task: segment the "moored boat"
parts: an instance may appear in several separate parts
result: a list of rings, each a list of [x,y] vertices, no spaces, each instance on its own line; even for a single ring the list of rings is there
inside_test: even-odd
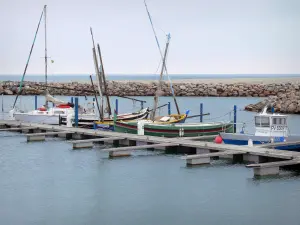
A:
[[[296,135],[290,135],[289,133],[287,120],[288,116],[286,115],[274,113],[267,113],[268,105],[263,110],[263,111],[255,116],[255,134],[248,134],[243,132],[239,133],[232,134],[226,133],[220,133],[221,138],[225,144],[242,145],[247,145],[250,143],[256,145],[271,143],[280,142],[291,142],[300,141],[300,136]],[[290,145],[278,146],[274,149],[285,150],[293,150],[300,151],[300,144],[292,144]]]
[[[155,136],[172,137],[190,137],[208,135],[213,135],[218,134],[221,132],[233,132],[233,124],[231,123],[216,122],[204,123],[179,123],[167,124],[163,122],[159,122],[153,121],[146,120],[142,121],[136,121],[128,122],[116,121],[114,127],[115,131],[120,132],[138,134],[138,128],[139,124],[137,123],[142,123],[143,129],[145,135]]]

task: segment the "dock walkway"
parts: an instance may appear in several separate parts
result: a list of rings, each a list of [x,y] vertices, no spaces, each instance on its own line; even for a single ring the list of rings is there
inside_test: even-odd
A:
[[[209,163],[211,157],[220,156],[220,157],[229,155],[235,158],[239,158],[245,161],[259,163],[259,168],[252,165],[250,166],[254,168],[255,175],[263,175],[278,174],[280,166],[295,164],[300,164],[300,152],[286,151],[270,149],[265,147],[255,147],[219,144],[205,141],[205,137],[201,138],[172,138],[158,137],[125,133],[78,128],[54,125],[18,122],[13,120],[2,120],[0,123],[0,131],[3,130],[14,130],[10,128],[27,129],[35,129],[41,132],[41,130],[46,131],[46,133],[38,133],[44,137],[48,132],[52,132],[48,134],[68,134],[72,135],[72,139],[79,140],[85,139],[82,141],[73,141],[73,148],[93,147],[93,142],[110,141],[110,143],[115,143],[123,145],[128,145],[129,147],[114,148],[110,149],[105,149],[105,151],[109,151],[109,156],[118,156],[118,151],[123,153],[119,156],[124,156],[126,150],[126,156],[131,154],[127,151],[139,150],[138,145],[141,146],[140,149],[148,148],[148,145],[154,147],[165,150],[171,148],[176,148],[189,153],[193,151],[195,155],[186,157],[186,163],[190,165]],[[275,161],[280,163],[274,164],[274,170],[269,168],[273,166],[270,163]],[[265,163],[269,163],[267,167],[262,166]],[[37,135],[27,135],[30,137],[34,137]],[[207,154],[204,158],[203,154]],[[217,153],[215,154],[208,154],[210,153]]]

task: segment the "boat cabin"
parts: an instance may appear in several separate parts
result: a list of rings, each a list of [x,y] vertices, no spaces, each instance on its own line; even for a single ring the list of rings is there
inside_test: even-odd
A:
[[[284,137],[288,136],[288,134],[287,115],[278,114],[272,113],[271,114],[267,113],[267,107],[265,107],[262,113],[260,113],[256,116],[255,117],[255,130],[256,128],[255,135],[258,136],[263,136],[280,137]]]

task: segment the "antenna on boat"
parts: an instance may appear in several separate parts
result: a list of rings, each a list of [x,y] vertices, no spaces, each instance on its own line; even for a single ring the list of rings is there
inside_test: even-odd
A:
[[[23,89],[22,88],[25,75],[26,74],[29,63],[33,49],[36,39],[37,35],[39,29],[43,14],[44,14],[44,9],[41,14],[37,28],[35,34],[34,38],[30,51],[25,67],[22,78],[20,83],[18,92],[13,105],[13,110],[15,107],[16,103],[19,96],[22,92]]]

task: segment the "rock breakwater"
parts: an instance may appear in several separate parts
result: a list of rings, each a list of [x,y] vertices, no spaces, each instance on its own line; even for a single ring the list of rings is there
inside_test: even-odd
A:
[[[179,82],[173,83],[174,90],[177,96],[199,96],[232,97],[260,97],[277,96],[294,92],[295,94],[299,93],[300,87],[300,83],[287,82],[266,84],[240,83],[225,84],[223,83],[203,83],[199,82]],[[114,81],[108,81],[107,86],[108,94],[114,96],[153,96],[157,88],[158,82]],[[48,83],[48,90],[53,95],[70,95],[74,96],[83,95],[93,95],[91,84],[85,83],[71,82],[69,83]],[[23,87],[22,95],[43,95],[45,88],[43,82],[24,82]],[[13,95],[18,92],[19,82],[7,81],[2,81],[0,84],[0,94],[9,95]],[[163,96],[171,96],[171,91],[168,83],[164,82],[162,85],[162,91],[160,94]]]
[[[275,112],[284,113],[296,114],[300,114],[300,92],[298,91],[289,91],[291,92],[283,93],[279,93],[278,96],[269,96],[268,98],[261,101],[255,104],[246,105],[245,110],[258,112],[262,110],[266,104],[269,104],[273,106]]]

